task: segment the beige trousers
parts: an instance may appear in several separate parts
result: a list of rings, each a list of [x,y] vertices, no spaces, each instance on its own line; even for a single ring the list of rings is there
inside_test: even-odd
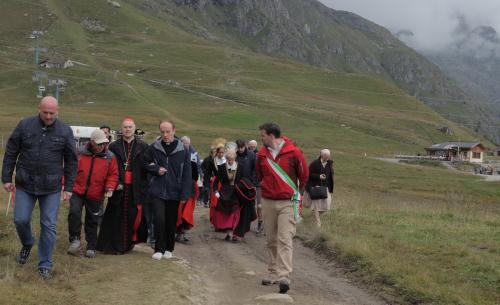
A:
[[[271,276],[280,281],[283,280],[290,282],[290,278],[292,270],[293,238],[296,232],[296,223],[293,214],[292,204],[290,200],[273,200],[262,198],[262,205],[264,222],[264,226],[267,242],[267,246],[270,259],[268,267]]]

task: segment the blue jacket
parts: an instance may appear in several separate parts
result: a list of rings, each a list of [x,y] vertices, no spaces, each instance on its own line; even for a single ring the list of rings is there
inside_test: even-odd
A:
[[[151,197],[155,197],[165,200],[187,200],[192,192],[192,183],[191,155],[189,151],[185,149],[181,141],[177,140],[177,146],[168,157],[163,147],[160,139],[149,146],[145,152],[143,158],[145,168],[152,176],[149,184],[148,193]],[[167,168],[167,172],[161,177],[158,172],[161,167]]]
[[[72,129],[67,125],[58,119],[50,126],[45,126],[38,116],[34,116],[21,120],[13,132],[8,141],[3,162],[2,177],[2,183],[12,182],[13,171],[16,170],[16,176],[15,178],[16,186],[21,188],[30,194],[43,195],[61,191],[63,178],[64,176],[64,190],[70,192],[72,191],[77,169],[77,160],[75,140],[73,136]]]

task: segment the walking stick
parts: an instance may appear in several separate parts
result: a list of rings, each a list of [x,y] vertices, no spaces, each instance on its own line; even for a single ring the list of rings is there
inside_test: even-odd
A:
[[[8,216],[9,210],[11,205],[12,199],[12,192],[9,192],[9,196],[7,209],[6,212],[6,216]]]

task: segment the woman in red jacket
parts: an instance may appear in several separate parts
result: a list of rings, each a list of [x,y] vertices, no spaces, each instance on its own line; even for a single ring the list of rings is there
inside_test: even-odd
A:
[[[82,211],[84,205],[86,210],[85,217],[85,235],[87,243],[87,248],[85,256],[91,258],[95,257],[95,249],[97,241],[97,231],[101,216],[101,207],[105,197],[110,198],[117,186],[118,178],[118,169],[116,159],[112,153],[107,150],[108,139],[102,130],[96,129],[91,135],[91,139],[88,145],[82,148],[78,153],[78,165],[76,181],[73,190],[73,194],[70,200],[70,208],[68,218],[69,237],[70,245],[68,249],[68,254],[76,255],[80,248],[80,238],[82,223]]]

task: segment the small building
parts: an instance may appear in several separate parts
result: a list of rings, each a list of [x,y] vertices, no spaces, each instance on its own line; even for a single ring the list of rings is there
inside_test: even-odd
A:
[[[67,60],[55,58],[50,58],[52,59],[46,59],[39,63],[40,67],[50,69],[54,68],[59,69],[66,69],[75,65],[73,63],[71,60]]]
[[[426,149],[428,155],[435,157],[440,157],[448,161],[461,161],[475,163],[482,163],[483,159],[484,153],[487,149],[479,142],[445,142],[443,143],[435,144],[427,148]]]

